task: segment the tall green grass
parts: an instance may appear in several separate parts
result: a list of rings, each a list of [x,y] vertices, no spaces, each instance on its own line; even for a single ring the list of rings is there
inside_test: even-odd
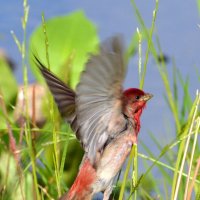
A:
[[[199,140],[198,135],[200,130],[199,125],[200,116],[199,115],[199,104],[200,94],[198,90],[192,92],[196,93],[196,97],[192,104],[192,101],[188,90],[189,86],[189,82],[188,79],[184,80],[179,71],[174,66],[174,82],[170,83],[169,75],[165,63],[164,56],[160,63],[158,59],[159,55],[163,56],[163,54],[160,44],[158,35],[155,43],[152,39],[152,35],[156,18],[156,14],[158,10],[158,1],[156,1],[156,7],[153,13],[152,26],[149,32],[136,5],[134,0],[132,2],[132,3],[136,16],[141,27],[141,32],[145,33],[145,38],[148,45],[147,46],[146,55],[143,68],[141,66],[141,45],[139,45],[139,63],[138,65],[140,81],[140,88],[143,88],[145,79],[148,56],[150,52],[155,60],[165,88],[166,101],[173,116],[176,129],[174,134],[176,138],[169,144],[164,147],[161,147],[158,140],[152,135],[151,136],[155,144],[161,152],[159,156],[155,157],[151,150],[143,145],[148,155],[137,153],[137,145],[134,146],[130,156],[125,172],[119,199],[124,199],[125,187],[128,182],[128,178],[132,177],[134,181],[130,182],[134,191],[129,189],[129,198],[136,199],[142,198],[147,199],[181,199],[188,200],[192,198],[199,199],[200,181],[197,171],[199,170],[199,151],[198,144]],[[138,157],[152,161],[152,165],[148,167],[145,173],[138,178],[138,172],[137,161]],[[166,194],[165,197],[161,191],[161,187],[159,183],[157,183],[152,173],[152,167],[158,167],[161,173],[163,181],[165,185]],[[155,191],[158,193],[158,197],[152,196],[143,187],[143,182],[148,181],[150,177],[152,184],[151,192]],[[184,95],[182,105],[180,105],[181,101],[178,97],[178,88],[183,91]],[[173,150],[173,156],[176,156],[174,161],[169,160],[167,154],[172,154],[170,150]],[[134,161],[132,175],[128,175],[133,157],[134,157]],[[174,176],[169,178],[169,174],[165,171],[170,169]],[[170,163],[165,163],[160,160],[163,156]],[[177,86],[181,84],[181,87]],[[177,148],[177,151],[173,149]],[[188,113],[188,117],[186,117]]]

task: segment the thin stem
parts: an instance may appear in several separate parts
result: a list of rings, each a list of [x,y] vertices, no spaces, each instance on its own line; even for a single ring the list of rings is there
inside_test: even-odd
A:
[[[131,192],[134,192],[134,199],[137,200],[137,189],[135,189],[137,184],[138,178],[138,152],[137,144],[134,144],[135,158],[137,158],[137,159],[134,159],[134,166],[133,164],[134,168],[134,170],[133,168],[134,172],[133,175],[135,176],[132,176],[132,180],[134,188],[135,191],[132,190]]]
[[[123,196],[124,196],[126,183],[128,176],[132,161],[133,158],[135,154],[135,148],[133,147],[131,151],[127,166],[126,167],[126,168],[123,179],[122,185],[120,191],[119,200],[123,200],[124,199]]]
[[[50,67],[49,54],[49,43],[47,35],[47,32],[45,19],[44,12],[42,15],[42,21],[43,31],[45,39],[45,46],[46,54],[47,66],[50,71]]]
[[[198,119],[196,121],[196,129],[194,137],[193,145],[191,154],[189,167],[188,170],[188,176],[186,184],[186,188],[185,186],[186,190],[184,196],[184,200],[187,200],[188,194],[189,180],[191,179],[189,179],[191,172],[192,166],[194,155],[195,150],[197,142],[199,128],[200,126],[200,117],[198,117]]]
[[[177,180],[176,185],[174,196],[172,193],[173,196],[173,199],[176,200],[178,196],[179,186],[180,188],[180,183],[183,171],[183,169],[185,162],[187,153],[189,146],[190,138],[192,137],[190,137],[192,130],[194,126],[196,115],[197,115],[198,107],[200,99],[200,94],[197,94],[197,100],[195,105],[195,109],[193,115],[191,124],[189,130],[188,134],[189,136],[186,141],[186,143],[184,149],[185,149],[182,160],[180,168],[180,173]]]
[[[142,34],[140,32],[139,28],[137,28],[138,40],[138,52],[139,56],[138,63],[138,68],[139,82],[141,82],[141,81],[142,73],[141,75],[142,71],[142,44],[141,46],[142,42]]]

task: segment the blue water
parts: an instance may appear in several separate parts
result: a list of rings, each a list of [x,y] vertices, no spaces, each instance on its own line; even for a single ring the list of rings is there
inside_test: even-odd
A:
[[[195,67],[199,69],[200,59],[200,37],[199,18],[196,1],[186,0],[161,0],[159,6],[156,22],[156,31],[159,36],[161,45],[163,52],[171,59],[167,66],[169,71],[169,76],[172,81],[172,60],[174,59],[177,67],[184,76],[190,75],[190,91],[194,100],[196,90],[200,86],[195,71]],[[132,36],[138,26],[139,26],[135,17],[131,3],[127,0],[103,0],[99,1],[91,0],[72,0],[61,0],[57,1],[53,0],[29,0],[30,7],[30,11],[27,35],[29,37],[31,33],[41,22],[41,13],[44,12],[46,19],[59,15],[67,14],[78,9],[83,9],[88,17],[95,23],[99,31],[99,35],[102,40],[117,33],[121,33],[124,37],[127,45],[130,41]],[[147,108],[144,112],[142,119],[142,127],[140,135],[140,139],[158,156],[159,152],[150,138],[148,134],[150,130],[160,141],[160,144],[164,146],[171,141],[175,134],[173,120],[166,103],[163,97],[164,93],[164,88],[155,63],[152,57],[149,58],[146,80],[144,90],[154,94],[154,98],[148,103]],[[1,5],[0,12],[0,48],[5,49],[8,55],[16,62],[18,67],[15,73],[18,82],[22,84],[21,58],[15,43],[11,36],[10,31],[13,30],[19,39],[22,40],[21,19],[23,12],[22,1],[7,0],[7,1],[0,0]],[[136,2],[147,26],[151,27],[152,13],[155,5],[155,1],[138,0]],[[137,55],[130,63],[127,76],[125,83],[125,88],[130,87],[138,87],[137,59]],[[34,80],[30,72],[29,79],[31,82]],[[140,144],[138,150],[144,152]],[[143,49],[143,56],[146,50]]]

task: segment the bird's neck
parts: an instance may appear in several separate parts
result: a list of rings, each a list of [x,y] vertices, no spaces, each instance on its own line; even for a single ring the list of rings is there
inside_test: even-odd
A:
[[[87,200],[92,198],[92,189],[91,187],[94,182],[95,182],[96,178],[96,171],[88,159],[85,159],[80,169],[77,177],[75,181],[69,191],[67,195],[68,199],[67,197],[66,200],[70,200],[74,199],[79,200]]]
[[[136,113],[134,109],[134,113],[132,109],[127,109],[125,110],[125,114],[130,120],[131,122],[132,120],[135,127],[136,133],[137,136],[140,130],[140,117],[142,113],[142,109],[139,109]]]
[[[133,115],[134,123],[135,121],[136,132],[136,134],[137,136],[140,130],[140,126],[141,128],[140,123],[140,117],[142,113],[142,109],[139,109],[141,110],[137,110],[139,111]]]

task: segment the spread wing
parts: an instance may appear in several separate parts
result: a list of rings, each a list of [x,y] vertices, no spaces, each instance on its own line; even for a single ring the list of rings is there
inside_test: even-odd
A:
[[[86,66],[85,70],[81,76],[80,82],[77,87],[77,97],[76,101],[77,109],[77,123],[79,127],[79,132],[76,134],[82,143],[85,150],[91,162],[95,162],[95,159],[97,151],[101,151],[108,141],[116,136],[121,132],[126,129],[126,120],[122,112],[122,83],[123,83],[126,71],[125,64],[123,56],[123,49],[121,39],[118,37],[114,37],[101,45],[99,54],[92,56]]]
[[[42,74],[45,79],[48,86],[50,90],[53,95],[55,101],[58,107],[60,113],[62,117],[68,121],[71,124],[72,130],[76,132],[76,115],[75,108],[76,110],[75,103],[75,99],[76,95],[74,91],[71,89],[63,82],[52,73],[41,63],[39,59],[35,56],[35,62],[39,68]]]

